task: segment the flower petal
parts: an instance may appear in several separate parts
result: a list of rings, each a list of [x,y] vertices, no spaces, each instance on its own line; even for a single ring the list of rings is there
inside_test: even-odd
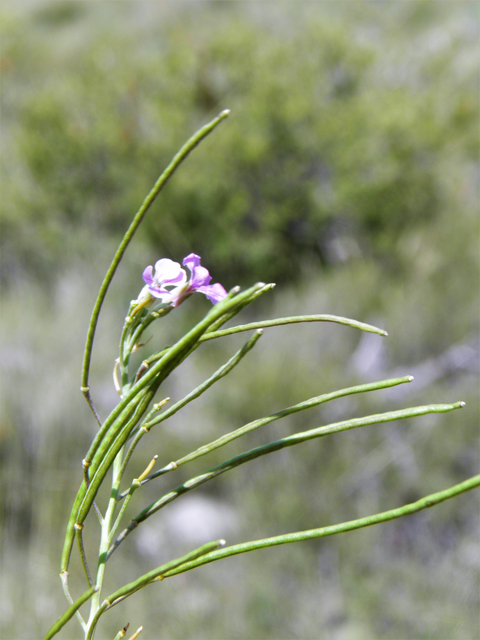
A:
[[[153,268],[152,266],[148,266],[144,271],[142,276],[145,283],[148,285],[152,284],[153,280]]]
[[[158,284],[177,284],[186,282],[187,278],[186,273],[181,267],[180,264],[169,259],[165,258],[156,262],[154,280]]]
[[[183,265],[188,267],[192,272],[195,267],[200,266],[200,262],[201,258],[197,254],[191,253],[183,259]]]
[[[216,304],[222,300],[228,295],[226,291],[222,285],[218,283],[216,284],[198,287],[196,290],[197,291],[204,294],[213,304]]]
[[[183,261],[183,265],[188,267],[191,273],[189,289],[193,291],[198,290],[198,287],[208,285],[211,280],[211,277],[207,269],[201,266],[200,263],[201,257],[192,253],[187,256]]]
[[[198,290],[199,287],[208,285],[212,278],[211,277],[207,269],[201,266],[194,267],[190,281],[190,288],[193,290]]]
[[[190,271],[189,275],[178,263],[166,258],[160,259],[155,263],[155,267],[149,266],[143,272],[143,279],[146,284],[141,293],[145,300],[147,295],[160,299],[162,303],[176,307],[192,294],[197,291],[204,294],[214,305],[226,297],[227,293],[221,284],[210,285],[211,277],[207,269],[200,265],[201,258],[196,254],[192,253],[184,258],[183,265]]]
[[[153,284],[148,286],[150,294],[156,298],[160,299],[164,302],[170,302],[171,298],[171,292]]]

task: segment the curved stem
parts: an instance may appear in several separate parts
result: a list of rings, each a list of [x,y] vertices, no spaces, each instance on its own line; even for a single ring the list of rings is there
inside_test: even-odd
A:
[[[165,184],[178,167],[198,144],[224,119],[230,114],[229,110],[224,110],[215,118],[196,133],[186,142],[161,175],[139,209],[122,240],[116,252],[100,288],[92,313],[87,334],[82,371],[82,380],[81,384],[82,390],[91,408],[95,412],[88,385],[92,348],[99,315],[109,286],[128,245],[151,205]]]
[[[233,288],[225,299],[214,306],[201,321],[167,351],[164,356],[139,379],[108,417],[96,435],[85,457],[88,463],[92,462],[97,450],[103,443],[108,449],[121,428],[120,422],[117,429],[111,429],[112,425],[121,413],[127,409],[129,405],[135,403],[140,393],[147,387],[152,386],[152,380],[156,378],[155,384],[159,385],[171,372],[179,364],[195,349],[200,337],[211,327],[213,323],[226,314],[233,311],[251,298],[264,284],[259,283],[239,294],[239,287]]]
[[[75,614],[82,605],[91,598],[94,593],[99,590],[97,586],[93,586],[73,603],[62,616],[60,616],[53,626],[50,629],[45,636],[43,640],[51,640]]]
[[[112,524],[118,502],[118,495],[124,469],[122,462],[123,454],[123,447],[117,454],[113,464],[112,485],[108,506],[101,527],[101,535],[97,568],[96,583],[98,588],[92,599],[89,619],[87,623],[86,638],[93,638],[95,632],[95,628],[99,618],[104,609],[104,603],[100,602],[102,588],[104,579],[108,548],[110,544],[112,535]]]
[[[166,572],[207,554],[220,547],[224,546],[225,540],[218,540],[216,541],[207,543],[199,548],[175,560],[169,562],[143,575],[135,581],[125,585],[107,597],[98,608],[92,618],[86,636],[86,640],[93,640],[95,629],[101,615],[140,589],[158,580],[162,580]]]
[[[190,570],[205,564],[236,555],[259,549],[311,539],[325,537],[378,524],[399,518],[431,507],[471,490],[480,487],[480,474],[447,489],[424,497],[417,501],[398,508],[383,512],[370,516],[325,527],[272,537],[231,546],[211,553],[168,572],[163,577],[167,578]]]
[[[387,332],[381,329],[371,325],[351,319],[328,314],[318,314],[313,315],[286,317],[270,320],[251,323],[223,330],[213,330],[205,333],[200,339],[201,342],[235,334],[241,332],[255,329],[259,329],[288,324],[311,322],[330,322],[349,326],[366,332],[375,333],[382,336],[388,336]]]
[[[106,600],[110,603],[109,608],[113,607],[120,599],[124,599],[140,589],[158,579],[162,579],[166,572],[171,570],[205,555],[225,545],[225,541],[223,539],[207,543],[183,556],[175,560],[169,562],[145,574],[136,580],[122,587],[115,592],[108,596]]]
[[[172,416],[187,404],[197,398],[216,382],[228,374],[253,347],[261,336],[263,331],[258,330],[236,354],[223,365],[209,378],[181,400],[176,403],[164,412],[155,418],[150,419],[148,415],[142,427],[148,429],[162,422]]]
[[[175,461],[175,468],[207,454],[253,431],[270,423],[301,411],[313,408],[329,401],[356,394],[389,388],[402,384],[412,382],[413,376],[405,376],[405,377],[386,380],[378,382],[363,384],[320,395],[282,410],[263,418],[258,419],[222,436],[216,440],[206,445],[200,447],[194,451]],[[165,473],[164,469],[161,469],[145,479],[145,483]]]
[[[328,435],[366,426],[435,413],[443,413],[464,407],[463,401],[451,404],[427,405],[372,415],[331,424],[288,436],[274,442],[253,449],[238,455],[223,463],[185,482],[146,507],[134,518],[118,537],[108,552],[108,558],[136,527],[159,510],[182,495],[224,473],[267,454],[314,439]]]

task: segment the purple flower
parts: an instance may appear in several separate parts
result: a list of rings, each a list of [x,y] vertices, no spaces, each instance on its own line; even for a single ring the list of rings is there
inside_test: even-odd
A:
[[[203,293],[214,305],[228,296],[222,285],[218,284],[210,285],[211,277],[207,269],[200,265],[201,258],[193,253],[184,258],[183,264],[189,271],[190,275],[177,263],[168,259],[162,259],[156,262],[154,270],[152,266],[147,267],[143,273],[143,279],[146,284],[139,297],[139,301],[148,296],[159,299],[162,303],[176,307],[194,292]]]

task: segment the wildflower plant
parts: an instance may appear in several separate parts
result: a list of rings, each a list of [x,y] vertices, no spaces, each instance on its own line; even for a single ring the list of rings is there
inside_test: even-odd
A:
[[[135,216],[117,251],[100,288],[88,330],[82,372],[82,391],[98,423],[98,430],[82,462],[83,477],[69,517],[61,561],[61,582],[69,606],[45,635],[45,640],[52,638],[75,616],[86,640],[93,640],[102,615],[140,590],[156,582],[227,557],[267,547],[338,534],[384,522],[425,509],[480,485],[480,475],[402,507],[348,522],[227,546],[224,540],[207,541],[204,545],[153,569],[135,580],[106,595],[104,591],[105,573],[115,551],[130,534],[166,505],[220,475],[278,450],[346,430],[434,413],[448,412],[463,407],[464,403],[426,405],[345,420],[296,433],[242,453],[188,480],[139,510],[138,514],[128,522],[125,518],[127,506],[136,499],[142,486],[265,425],[298,412],[313,408],[335,399],[410,383],[414,378],[408,376],[359,385],[323,394],[249,423],[168,463],[155,455],[136,479],[129,474],[129,464],[137,446],[143,437],[161,439],[161,424],[229,373],[257,343],[264,329],[287,324],[310,322],[331,322],[384,336],[388,334],[382,329],[351,319],[325,314],[279,318],[222,328],[245,308],[273,288],[273,284],[258,283],[243,292],[238,286],[227,292],[221,284],[210,284],[211,276],[198,255],[191,253],[183,259],[182,265],[167,258],[159,259],[154,266],[147,266],[143,273],[144,286],[136,299],[131,302],[120,337],[119,352],[113,367],[114,382],[120,401],[103,422],[95,409],[89,385],[90,360],[98,318],[109,285],[129,243],[149,208],[166,182],[186,157],[229,114],[227,109],[202,128],[183,146],[160,177]],[[158,393],[162,384],[173,371],[203,343],[241,332],[253,332],[243,347],[205,381],[183,398],[172,402]],[[146,357],[135,371],[131,364],[131,354],[144,346],[146,329],[153,330],[160,326],[156,322],[174,310],[195,292],[204,294],[213,305],[204,318],[173,344]],[[71,555],[76,545],[86,579],[85,593],[74,599],[69,590],[69,570]],[[84,527],[91,527],[96,518],[100,525],[98,555],[93,562],[87,558],[83,538]],[[107,482],[112,482],[107,504],[97,503],[98,490]],[[121,627],[114,639],[124,638],[128,627]],[[87,618],[79,611],[84,604],[91,606]],[[137,638],[141,627],[130,638]]]

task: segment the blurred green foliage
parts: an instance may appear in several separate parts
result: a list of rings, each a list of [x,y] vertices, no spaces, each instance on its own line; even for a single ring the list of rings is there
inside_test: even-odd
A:
[[[0,477],[5,588],[0,610],[3,638],[35,638],[64,609],[57,573],[64,519],[81,477],[80,462],[96,427],[79,392],[81,355],[91,306],[116,244],[160,172],[186,138],[218,111],[229,107],[233,114],[197,149],[163,191],[126,256],[101,319],[92,370],[92,390],[102,415],[117,401],[110,375],[127,302],[140,291],[142,269],[164,255],[178,261],[191,250],[199,254],[215,279],[228,287],[272,280],[280,285],[259,308],[262,316],[328,312],[383,324],[391,336],[378,347],[346,329],[328,326],[269,331],[236,372],[151,440],[138,462],[140,473],[153,447],[169,460],[235,426],[325,391],[399,373],[416,375],[405,396],[388,395],[340,402],[266,430],[227,450],[231,455],[286,434],[337,419],[426,402],[465,400],[468,407],[451,417],[363,430],[290,451],[219,481],[201,492],[226,511],[233,508],[240,522],[227,537],[228,543],[332,523],[393,507],[464,479],[478,468],[478,310],[479,306],[478,125],[478,13],[475,2],[245,2],[49,2],[34,0],[2,7],[2,186],[1,253],[3,285],[1,363],[3,373]],[[478,636],[478,513],[473,495],[425,514],[364,532],[228,561],[158,585],[126,605],[125,618],[167,638],[322,638],[335,640],[472,638]],[[169,511],[151,523],[150,536],[131,543],[112,565],[111,589],[192,546],[167,530]],[[240,339],[205,347],[183,365],[164,393],[178,399],[215,370],[240,343]],[[193,298],[163,322],[161,344],[172,340],[209,306]],[[220,452],[172,481],[173,485],[224,460]],[[171,484],[147,485],[142,506]],[[118,632],[111,614],[107,636]],[[226,535],[221,526],[211,538]]]
[[[264,8],[255,16],[237,4],[182,4],[177,11],[119,2],[110,24],[104,15],[107,3],[73,3],[49,5],[32,13],[26,34],[21,38],[16,20],[4,26],[4,99],[2,127],[7,130],[6,155],[8,159],[2,238],[7,274],[20,266],[46,276],[58,266],[49,257],[64,245],[68,256],[83,251],[76,232],[88,227],[89,233],[112,235],[123,231],[159,173],[187,135],[220,109],[232,108],[231,120],[189,162],[167,188],[155,213],[148,216],[142,236],[155,254],[176,258],[193,250],[205,257],[218,278],[247,282],[260,278],[280,282],[297,280],[305,263],[330,264],[360,255],[372,256],[396,274],[410,261],[408,247],[419,228],[428,236],[441,215],[466,206],[465,190],[473,189],[471,169],[478,156],[478,88],[472,80],[475,69],[467,57],[474,54],[475,38],[465,39],[465,31],[444,36],[434,33],[410,37],[407,46],[392,29],[383,33],[327,18],[311,6],[288,6],[283,13]]]

